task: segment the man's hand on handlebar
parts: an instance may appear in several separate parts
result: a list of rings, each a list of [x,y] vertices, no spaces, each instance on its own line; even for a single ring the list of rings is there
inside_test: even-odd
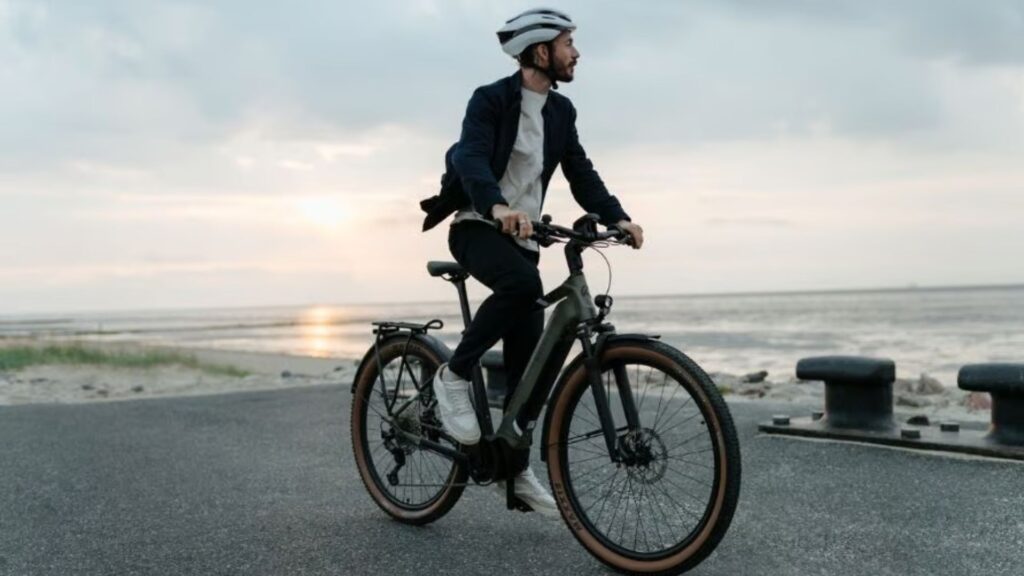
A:
[[[495,204],[491,211],[493,218],[501,223],[501,231],[510,235],[517,236],[521,239],[527,239],[533,234],[533,227],[530,219],[526,212],[514,210],[503,204]]]
[[[631,241],[630,243],[634,249],[638,249],[642,247],[644,239],[643,234],[643,229],[637,224],[627,220],[621,220],[616,225],[631,236]]]
[[[584,225],[581,229],[578,221],[571,229],[551,223],[549,216],[545,215],[540,222],[532,222],[526,212],[511,209],[505,204],[496,204],[491,208],[492,222],[502,233],[525,239],[533,238],[544,246],[548,246],[558,238],[570,239],[587,244],[609,240],[615,240],[639,249],[644,243],[643,229],[638,224],[625,220],[609,226],[607,232],[588,231]],[[596,214],[592,218],[596,223]]]

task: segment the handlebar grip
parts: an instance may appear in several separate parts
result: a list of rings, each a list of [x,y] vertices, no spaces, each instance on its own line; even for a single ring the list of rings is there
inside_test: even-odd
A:
[[[552,226],[544,222],[532,221],[530,221],[534,231],[528,238],[537,242],[544,247],[550,246],[554,242],[545,234],[538,234],[537,230],[543,230],[549,228]],[[503,224],[500,219],[493,218],[486,221],[496,228],[499,232],[503,232]]]
[[[553,237],[562,237],[580,240],[588,242],[611,239],[623,241],[632,246],[636,244],[632,235],[615,224],[608,226],[606,232],[599,232],[593,235],[587,235],[573,229],[551,223],[550,216],[545,215],[541,221],[530,221],[534,231],[529,238],[546,247],[554,243]],[[502,232],[503,224],[501,219],[491,218],[483,220]]]

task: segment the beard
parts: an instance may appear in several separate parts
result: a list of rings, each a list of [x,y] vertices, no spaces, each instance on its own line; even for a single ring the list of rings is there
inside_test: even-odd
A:
[[[574,68],[576,64],[576,60],[572,60],[556,66],[554,71],[555,75],[554,81],[567,83],[570,82],[574,79]]]

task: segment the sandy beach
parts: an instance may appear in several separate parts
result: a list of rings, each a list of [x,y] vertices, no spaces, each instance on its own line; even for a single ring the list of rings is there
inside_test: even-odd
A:
[[[194,358],[204,365],[236,368],[246,372],[243,376],[213,373],[192,367],[176,365],[143,368],[95,365],[49,364],[32,365],[18,370],[0,370],[0,405],[58,403],[106,402],[169,396],[187,396],[351,383],[359,359],[349,358],[329,358],[209,349],[180,348],[134,343],[101,344],[89,342],[88,347],[109,351],[135,353],[157,350],[183,354]],[[988,398],[984,395],[970,395],[954,387],[944,385],[927,375],[914,379],[898,379],[894,386],[895,410],[898,416],[925,415],[934,420],[985,421],[989,419]],[[802,381],[792,378],[773,380],[770,374],[740,375],[713,371],[711,376],[729,402],[782,402],[805,406],[824,406],[824,392],[822,383]],[[22,345],[32,341],[4,341],[3,346]]]
[[[0,405],[47,403],[105,402],[157,397],[201,395],[345,383],[351,382],[357,361],[350,359],[336,359],[205,349],[190,349],[126,343],[110,344],[88,343],[89,348],[128,353],[160,350],[192,356],[203,365],[233,367],[248,373],[240,376],[214,373],[186,366],[174,365],[143,368],[95,365],[53,364],[32,365],[18,370],[0,371]],[[2,345],[24,344],[28,341],[9,341]]]

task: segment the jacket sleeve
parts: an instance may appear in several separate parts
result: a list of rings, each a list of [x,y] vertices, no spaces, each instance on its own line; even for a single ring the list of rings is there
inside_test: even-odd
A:
[[[495,128],[499,121],[499,109],[483,90],[478,88],[470,99],[462,125],[460,140],[453,156],[453,164],[461,179],[464,190],[472,202],[475,210],[486,217],[490,217],[492,207],[496,204],[508,204],[501,193],[498,181],[491,168],[490,164],[495,146]]]
[[[579,205],[589,213],[597,213],[600,217],[601,223],[607,225],[630,219],[615,196],[611,195],[590,161],[580,143],[576,125],[577,110],[570,104],[570,125],[567,145],[561,163],[563,173],[570,185],[571,192]]]

